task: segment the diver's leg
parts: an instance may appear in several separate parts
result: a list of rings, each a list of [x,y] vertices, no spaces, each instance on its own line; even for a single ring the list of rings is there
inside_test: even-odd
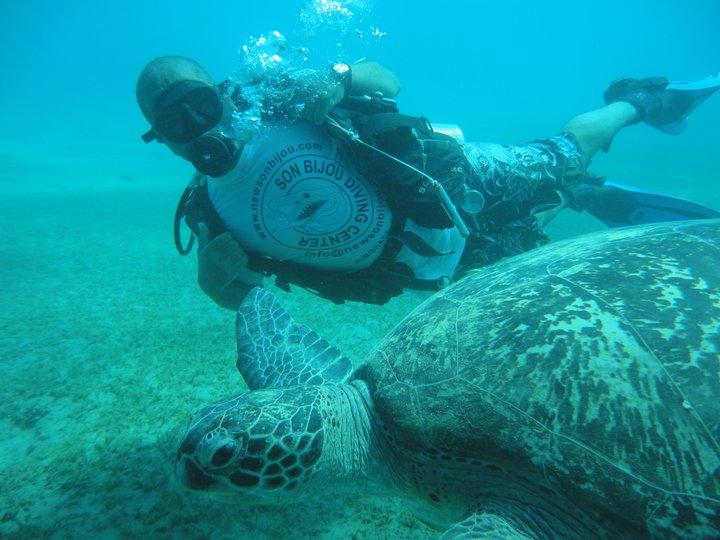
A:
[[[620,79],[613,82],[603,95],[608,106],[579,116],[573,119],[566,125],[565,130],[575,136],[587,165],[598,150],[607,149],[615,134],[625,126],[642,121],[666,133],[676,135],[680,134],[685,128],[688,115],[698,106],[720,89],[720,75],[715,75],[698,81],[682,82],[671,82],[663,77],[651,77],[639,79]]]
[[[602,108],[579,115],[569,121],[564,128],[564,131],[572,135],[580,150],[585,165],[589,164],[592,158],[599,150],[608,148],[614,137],[621,129],[637,122],[638,118],[638,113],[634,106],[626,102],[619,101],[608,105]]]

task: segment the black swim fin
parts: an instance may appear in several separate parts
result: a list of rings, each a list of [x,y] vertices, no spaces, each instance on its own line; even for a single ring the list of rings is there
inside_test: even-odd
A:
[[[620,79],[613,82],[604,95],[606,103],[618,101],[623,101],[633,104],[640,114],[642,121],[668,134],[677,135],[683,132],[687,125],[687,118],[699,105],[720,89],[720,73],[706,78],[695,81],[670,81],[661,77],[653,77],[642,79]]]
[[[605,180],[601,185],[594,177],[586,182],[581,182],[569,187],[567,192],[570,197],[570,206],[577,211],[586,211],[611,228],[634,225],[672,221],[700,219],[720,218],[720,212],[694,202],[672,196],[655,193]]]

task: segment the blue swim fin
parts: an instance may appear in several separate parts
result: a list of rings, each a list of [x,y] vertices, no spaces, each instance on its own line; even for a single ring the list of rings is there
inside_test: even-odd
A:
[[[586,211],[611,228],[634,225],[672,221],[719,218],[720,212],[694,202],[672,196],[655,193],[610,181],[598,184],[595,178],[588,182],[582,182],[570,187],[568,191],[571,198],[571,207],[580,211]]]
[[[677,118],[664,123],[650,124],[668,134],[677,135],[683,132],[687,125],[687,118],[695,109],[713,94],[720,89],[720,73],[697,81],[680,81],[670,82],[665,90],[668,101],[668,117],[673,116]]]
[[[668,134],[677,135],[683,132],[687,125],[687,118],[699,105],[720,89],[720,73],[701,80],[695,81],[670,81],[663,77],[651,77],[640,79],[625,78],[614,81],[605,92],[604,97],[606,103],[622,101],[632,104],[639,113],[639,120],[644,122]]]

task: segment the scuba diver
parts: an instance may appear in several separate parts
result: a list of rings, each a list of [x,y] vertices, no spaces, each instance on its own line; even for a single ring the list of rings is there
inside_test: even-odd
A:
[[[394,99],[401,87],[393,72],[369,61],[279,77],[267,84],[285,97],[283,103],[264,101],[260,126],[253,134],[235,128],[236,118],[251,107],[242,85],[228,81],[216,85],[199,63],[184,57],[162,57],[151,61],[139,75],[136,91],[139,107],[152,128],[142,138],[159,141],[198,170],[181,198],[175,220],[175,242],[182,255],[191,252],[193,239],[198,238],[198,282],[203,291],[221,307],[235,310],[249,290],[271,275],[284,290],[294,283],[338,304],[346,300],[383,304],[406,289],[439,290],[470,270],[548,242],[541,228],[563,208],[590,212],[611,227],[669,220],[720,217],[717,212],[691,202],[622,186],[586,173],[592,157],[600,150],[607,151],[615,135],[624,127],[643,122],[673,135],[681,132],[691,111],[720,87],[720,76],[689,83],[653,78],[615,80],[604,94],[606,106],[571,119],[559,135],[517,146],[467,143],[456,126],[431,124],[427,119],[401,114]],[[183,246],[179,228],[183,218],[194,234]]]

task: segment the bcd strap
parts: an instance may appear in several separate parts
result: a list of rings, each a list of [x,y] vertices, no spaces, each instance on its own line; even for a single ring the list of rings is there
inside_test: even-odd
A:
[[[348,146],[353,149],[354,159],[363,174],[375,180],[379,186],[393,202],[393,211],[411,218],[420,225],[431,228],[448,228],[455,225],[438,196],[428,183],[428,176],[437,181],[447,193],[453,206],[457,208],[469,175],[474,174],[459,142],[453,137],[435,132],[426,118],[387,112],[357,119],[352,122],[360,140],[397,159],[378,154],[350,140]]]
[[[381,305],[385,304],[392,298],[401,294],[408,284],[406,279],[397,279],[384,271],[383,265],[377,263],[367,268],[350,273],[334,272],[295,264],[290,262],[271,259],[253,254],[249,254],[248,268],[267,276],[275,276],[275,285],[289,292],[291,284],[301,287],[336,304],[341,304],[348,300]]]
[[[424,117],[417,117],[406,115],[399,113],[390,112],[376,114],[368,117],[359,130],[360,137],[364,140],[373,141],[379,136],[398,129],[402,129],[415,130],[420,137],[431,137],[433,133],[432,127],[429,121]]]
[[[380,113],[368,118],[358,129],[361,139],[369,143],[411,165],[440,182],[452,199],[462,190],[466,177],[472,170],[458,141],[450,136],[435,132],[427,118],[410,116],[397,113]],[[388,159],[372,155],[373,159],[368,159],[368,172],[384,187],[410,186],[416,188],[422,185],[425,179],[410,168]],[[416,189],[403,197],[411,196],[414,202],[434,202],[438,199],[431,193]]]

